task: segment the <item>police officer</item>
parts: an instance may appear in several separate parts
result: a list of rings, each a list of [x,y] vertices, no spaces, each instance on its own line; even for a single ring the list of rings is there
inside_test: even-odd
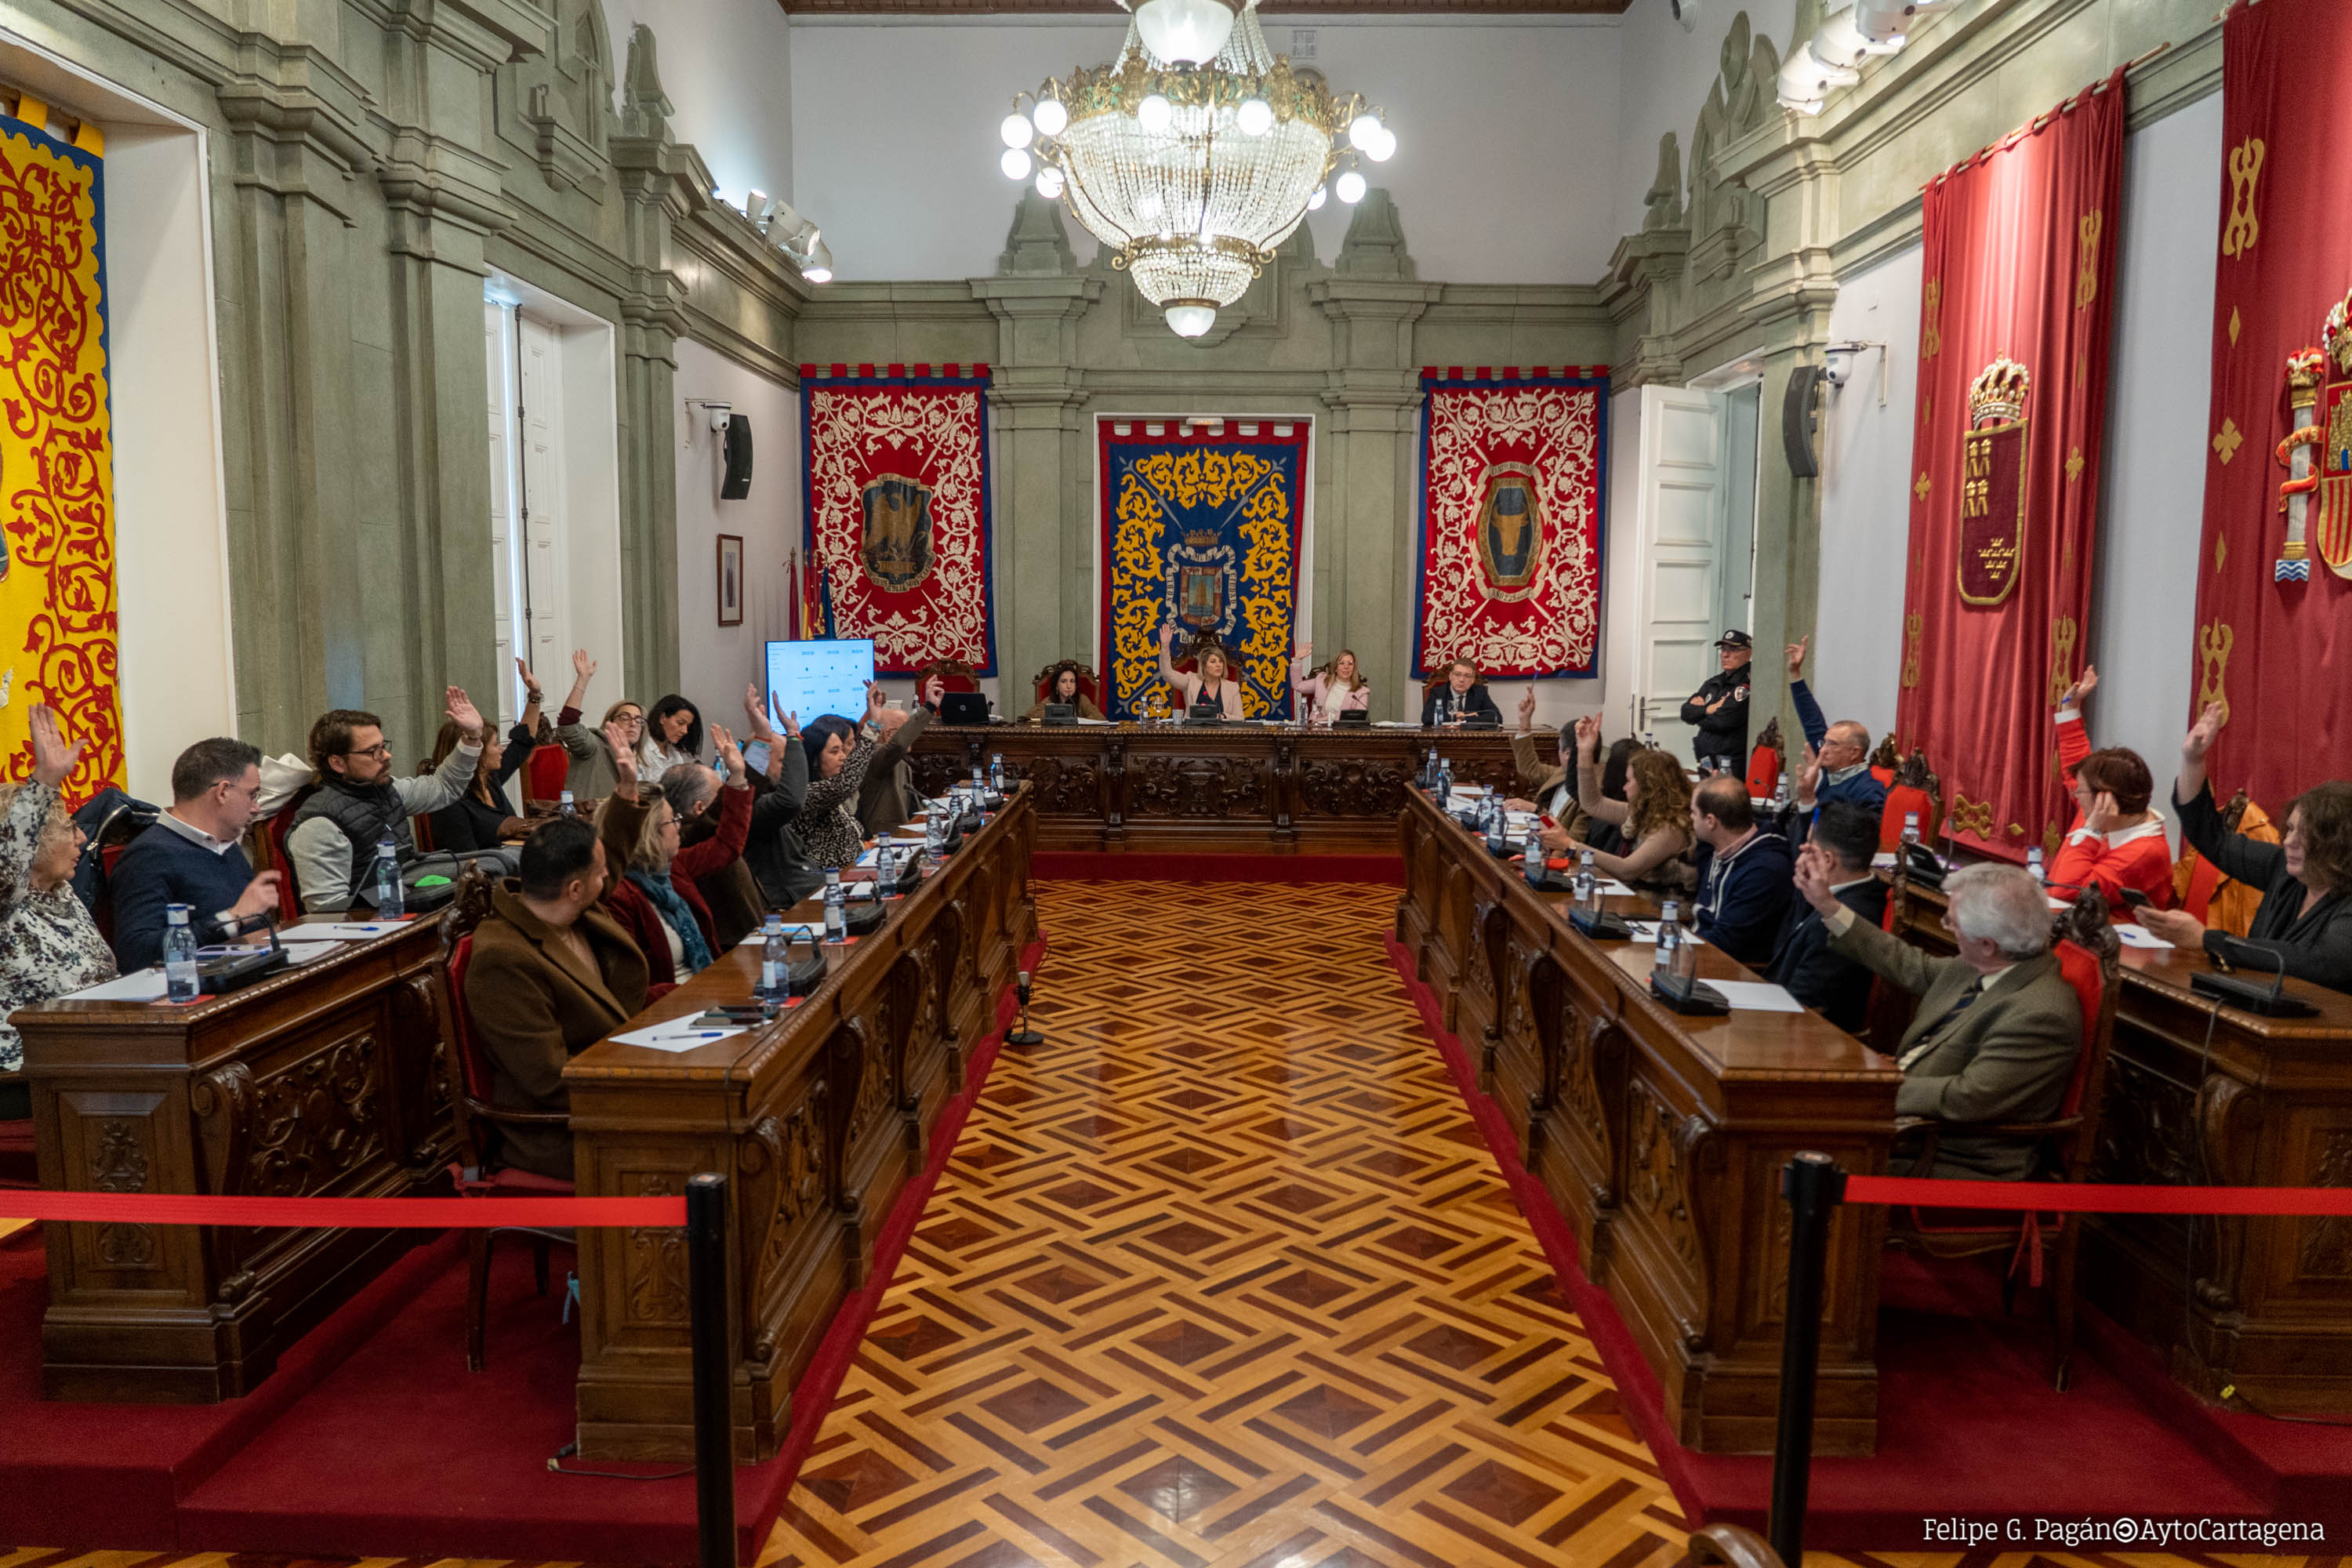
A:
[[[1710,759],[1724,759],[1715,765],[1743,773],[1747,764],[1752,640],[1746,632],[1731,628],[1715,642],[1722,668],[1681,707],[1680,719],[1696,727],[1695,753],[1704,768]]]

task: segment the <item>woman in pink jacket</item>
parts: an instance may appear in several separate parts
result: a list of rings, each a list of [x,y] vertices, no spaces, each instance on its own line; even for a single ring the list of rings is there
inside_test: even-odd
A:
[[[1299,652],[1293,661],[1293,681],[1301,721],[1315,724],[1331,724],[1341,710],[1369,709],[1369,683],[1361,678],[1354,651],[1343,648],[1327,668],[1307,673],[1312,651],[1312,642],[1299,644]]]

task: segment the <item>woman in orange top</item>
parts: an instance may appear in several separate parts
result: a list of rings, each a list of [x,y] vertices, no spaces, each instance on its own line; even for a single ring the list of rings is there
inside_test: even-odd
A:
[[[2084,734],[2080,706],[2099,683],[2095,668],[2088,665],[2062,698],[2056,722],[2058,755],[2063,775],[2079,808],[2075,821],[2048,873],[2049,883],[2059,892],[2095,885],[2112,907],[2123,903],[2123,889],[2137,889],[2157,909],[2169,909],[2174,901],[2171,852],[2161,816],[2149,808],[2154,784],[2149,768],[2137,752],[2126,748],[2092,749]]]

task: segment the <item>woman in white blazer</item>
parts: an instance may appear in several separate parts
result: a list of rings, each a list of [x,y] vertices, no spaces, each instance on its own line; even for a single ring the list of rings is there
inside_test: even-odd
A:
[[[1173,622],[1162,626],[1159,637],[1160,679],[1181,690],[1184,710],[1204,701],[1216,705],[1228,721],[1244,718],[1241,689],[1231,676],[1223,650],[1213,647],[1200,653],[1198,673],[1177,671],[1171,658],[1171,646],[1178,629]]]

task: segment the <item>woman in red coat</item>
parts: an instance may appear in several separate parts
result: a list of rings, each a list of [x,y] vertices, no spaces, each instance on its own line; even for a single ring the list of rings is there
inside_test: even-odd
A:
[[[2048,873],[2049,883],[2059,892],[2095,886],[2112,907],[2123,904],[2123,889],[2136,889],[2159,910],[2173,903],[2172,856],[2161,815],[2150,809],[2154,781],[2146,762],[2129,748],[2092,749],[2084,733],[2079,707],[2099,683],[2095,668],[2088,665],[2062,698],[2056,721],[2058,755],[2062,771],[2079,808],[2074,823]]]

